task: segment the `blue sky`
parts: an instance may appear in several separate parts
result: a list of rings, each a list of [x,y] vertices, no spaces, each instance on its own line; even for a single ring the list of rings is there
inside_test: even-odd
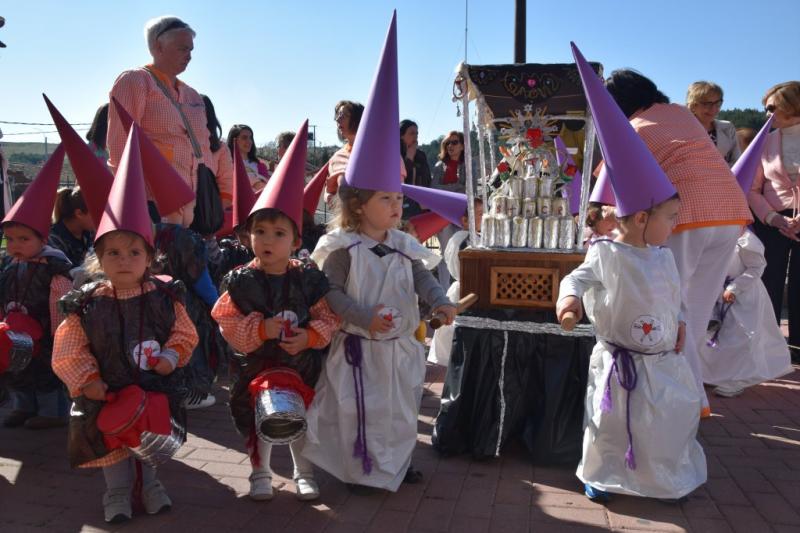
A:
[[[400,116],[418,121],[422,143],[461,126],[450,96],[455,65],[464,58],[464,0],[242,1],[70,1],[40,0],[36,2],[2,2],[0,12],[7,20],[0,37],[9,47],[0,51],[0,121],[51,122],[40,94],[45,91],[71,122],[90,122],[120,72],[149,62],[142,29],[147,18],[172,13],[189,22],[197,32],[193,62],[180,78],[212,98],[225,133],[234,122],[251,124],[259,146],[273,139],[279,131],[296,129],[307,116],[317,127],[317,138],[327,145],[336,143],[332,106],[341,98],[365,102],[392,8],[398,8]],[[791,0],[723,1],[580,0],[553,2],[528,1],[527,61],[541,63],[571,62],[569,41],[574,39],[589,60],[602,62],[606,70],[632,66],[651,78],[674,101],[683,102],[688,83],[700,79],[714,80],[725,89],[725,107],[761,107],[760,98],[772,84],[798,78],[797,2]],[[476,64],[512,63],[514,0],[469,0],[468,62]],[[4,133],[35,131],[37,127],[0,124]],[[5,141],[43,141],[43,133],[24,136],[5,136]],[[57,141],[57,134],[47,134],[49,141]]]

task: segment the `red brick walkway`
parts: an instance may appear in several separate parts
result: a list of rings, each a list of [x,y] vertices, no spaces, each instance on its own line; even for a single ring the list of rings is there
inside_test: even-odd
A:
[[[114,531],[177,532],[226,531],[357,532],[444,531],[555,532],[620,530],[721,532],[734,531],[747,533],[800,531],[800,369],[790,376],[750,389],[738,399],[711,398],[715,416],[701,423],[701,441],[708,457],[709,481],[681,505],[671,505],[645,499],[618,497],[606,507],[590,502],[581,494],[573,468],[545,468],[531,465],[521,447],[510,447],[500,459],[477,463],[466,457],[441,459],[430,445],[431,424],[437,411],[442,378],[429,371],[429,391],[424,399],[414,463],[426,475],[423,484],[402,486],[396,494],[353,495],[339,482],[321,473],[322,499],[310,505],[296,501],[291,480],[291,460],[286,447],[277,447],[274,458],[276,498],[268,503],[254,503],[247,498],[249,466],[240,440],[235,434],[223,400],[211,409],[192,412],[189,442],[178,452],[179,458],[160,468],[160,475],[174,502],[174,510],[162,516],[137,516],[123,527],[110,528],[103,522],[100,500],[104,484],[98,471],[70,470],[65,459],[65,430],[35,431],[0,429],[0,531],[16,532],[37,531]],[[224,400],[227,392],[220,390],[217,398]],[[0,418],[8,413],[0,408]]]

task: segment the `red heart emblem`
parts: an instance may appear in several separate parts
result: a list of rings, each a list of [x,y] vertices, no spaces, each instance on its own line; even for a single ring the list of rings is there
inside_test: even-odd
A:
[[[653,329],[653,324],[651,323],[642,323],[642,329],[645,335],[649,335],[650,333]]]

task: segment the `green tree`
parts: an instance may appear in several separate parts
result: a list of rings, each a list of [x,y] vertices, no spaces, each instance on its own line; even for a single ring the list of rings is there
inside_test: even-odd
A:
[[[743,109],[736,108],[732,109],[719,111],[718,119],[725,120],[732,122],[736,128],[751,128],[757,131],[763,126],[767,119],[763,110],[749,108]]]

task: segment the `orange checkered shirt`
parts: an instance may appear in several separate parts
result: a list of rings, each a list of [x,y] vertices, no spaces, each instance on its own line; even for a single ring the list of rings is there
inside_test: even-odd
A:
[[[695,116],[685,107],[675,104],[656,104],[631,118],[630,123],[644,141],[679,193],[681,204],[675,232],[707,226],[744,225],[752,222],[752,217],[744,194],[726,163]]]
[[[267,340],[264,325],[264,314],[257,312],[253,312],[247,315],[243,314],[232,300],[227,290],[218,300],[212,310],[211,315],[219,324],[220,332],[233,349],[241,353],[250,353],[255,351]],[[327,300],[323,297],[309,309],[311,317],[307,330],[308,334],[308,348],[321,349],[329,344],[334,333],[338,330],[340,323],[338,316],[329,308]],[[257,268],[255,259],[245,268]]]
[[[90,345],[78,315],[70,313],[57,329],[55,334],[52,361],[53,370],[68,388],[71,397],[81,396],[83,387],[98,379],[102,379],[96,359],[90,349]],[[171,333],[164,347],[175,351],[179,354],[178,367],[186,366],[198,341],[198,337],[195,327],[182,304],[174,302],[175,320]],[[103,457],[79,466],[83,468],[109,466],[123,460],[129,456],[128,449],[116,449]],[[138,296],[143,293],[137,288],[117,290],[118,299],[126,299]],[[98,296],[113,296],[114,292],[110,282],[106,282],[97,288],[94,294]],[[147,281],[144,285],[144,292],[155,290],[155,284]]]
[[[213,171],[217,166],[210,148],[205,105],[200,95],[193,88],[178,80],[177,87],[170,84],[169,80],[151,65],[148,66],[167,87],[181,107],[189,122],[201,149],[202,159],[196,159],[180,113],[160,89],[148,70],[141,68],[125,71],[116,79],[109,96],[115,97],[142,129],[165,157],[192,188],[196,191],[196,174],[199,163],[203,163]],[[127,139],[124,129],[112,104],[109,110],[107,141],[109,155],[108,164],[112,171],[116,170]],[[173,221],[188,226],[193,218],[194,201],[181,208],[180,215],[161,213]],[[221,194],[224,199],[232,199],[232,165],[230,175],[217,176]]]

